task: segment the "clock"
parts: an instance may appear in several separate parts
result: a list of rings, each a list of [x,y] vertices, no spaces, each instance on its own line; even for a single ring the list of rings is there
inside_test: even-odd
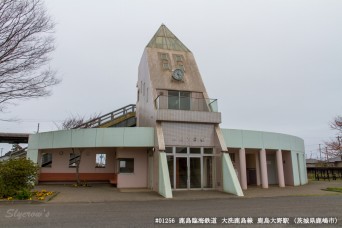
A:
[[[172,73],[172,77],[176,80],[180,81],[183,80],[184,74],[183,70],[181,69],[175,69]]]

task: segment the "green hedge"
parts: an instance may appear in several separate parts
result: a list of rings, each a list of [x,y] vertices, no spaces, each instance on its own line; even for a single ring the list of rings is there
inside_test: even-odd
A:
[[[0,162],[0,198],[10,197],[25,198],[26,192],[32,189],[34,185],[38,170],[37,166],[31,160],[25,159],[12,159]]]

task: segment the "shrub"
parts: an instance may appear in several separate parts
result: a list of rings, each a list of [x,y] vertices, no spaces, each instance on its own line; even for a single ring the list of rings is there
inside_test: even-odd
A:
[[[27,189],[25,189],[17,191],[16,196],[17,199],[21,200],[30,199],[32,195],[31,191]]]
[[[15,196],[19,194],[21,198],[23,195],[27,195],[26,191],[28,191],[33,188],[35,180],[37,175],[38,169],[36,165],[30,160],[26,159],[12,159],[0,162],[0,198],[11,197]]]

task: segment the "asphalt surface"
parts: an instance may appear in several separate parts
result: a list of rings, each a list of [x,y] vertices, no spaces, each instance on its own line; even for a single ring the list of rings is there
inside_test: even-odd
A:
[[[108,184],[92,184],[92,187],[83,187],[75,188],[70,184],[60,185],[53,185],[41,185],[35,186],[36,190],[40,190],[44,189],[48,191],[58,192],[59,194],[48,203],[95,203],[116,201],[144,201],[163,200],[164,198],[156,192],[145,189],[118,189]],[[243,191],[244,193],[244,198],[267,197],[292,196],[335,195],[340,193],[324,191],[321,190],[330,187],[342,187],[342,180],[337,181],[312,181],[305,185],[301,186],[286,186],[285,188],[281,188],[276,185],[270,185],[268,189],[264,189],[256,186],[248,186],[248,189]],[[187,191],[173,191],[173,200],[193,200],[216,199],[224,199],[237,198],[237,196],[219,191],[215,190],[205,190],[203,191],[193,190]]]
[[[182,227],[342,227],[342,195],[333,195],[331,196],[294,196],[262,198],[242,198],[187,200],[165,200],[143,201],[127,201],[92,203],[64,203],[42,204],[0,204],[0,227],[166,227],[164,228],[177,226]],[[337,218],[337,224],[318,224],[301,225],[292,223],[295,218],[321,218]],[[200,219],[200,218],[209,219],[217,218],[217,224],[188,224],[178,225],[179,221],[188,217]],[[253,224],[222,224],[223,219],[236,218],[249,218],[253,218]],[[274,224],[257,224],[258,218],[263,218],[263,220],[281,218],[289,218],[290,224],[272,223]],[[163,218],[159,221],[171,222],[174,217],[175,224],[155,224],[155,218]]]

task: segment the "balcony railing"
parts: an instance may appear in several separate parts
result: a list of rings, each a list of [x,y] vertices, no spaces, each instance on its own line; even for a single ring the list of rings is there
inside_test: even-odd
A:
[[[136,110],[136,106],[133,104],[131,104],[121,108],[114,111],[98,117],[87,122],[77,126],[72,129],[85,128],[94,128],[99,127],[104,124],[114,120],[125,115],[129,113],[134,113]]]
[[[184,96],[186,97],[178,96],[173,96],[159,95],[155,100],[155,105],[156,109],[161,109],[182,110],[196,111],[213,112],[218,112],[218,106],[217,99],[210,99],[198,98],[190,97]]]

